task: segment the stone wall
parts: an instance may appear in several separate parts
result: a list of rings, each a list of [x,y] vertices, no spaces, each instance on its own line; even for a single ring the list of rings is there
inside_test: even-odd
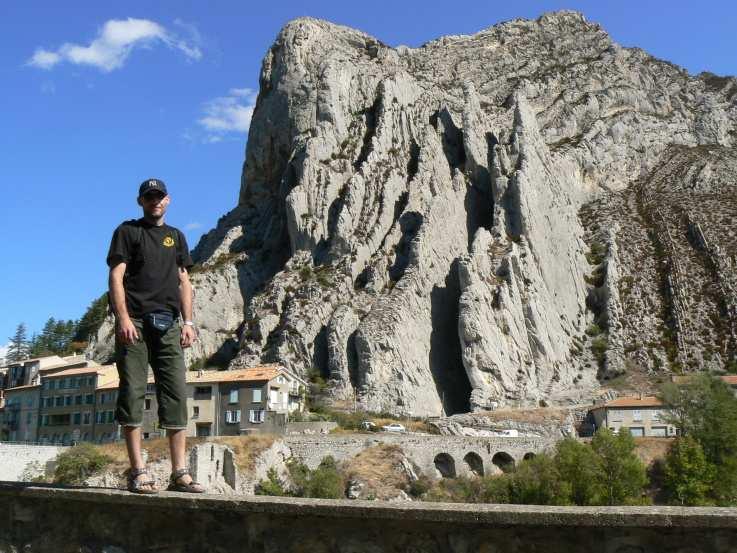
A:
[[[290,435],[295,434],[326,434],[338,426],[337,422],[327,421],[316,421],[312,422],[288,422],[286,429],[286,434]]]
[[[287,436],[282,439],[290,448],[293,455],[301,459],[312,468],[316,467],[324,456],[331,455],[339,461],[351,458],[366,448],[384,443],[398,445],[413,463],[430,477],[439,477],[444,467],[452,468],[452,473],[456,475],[469,475],[472,470],[477,473],[492,474],[499,472],[510,460],[517,464],[528,454],[537,454],[554,446],[554,440],[539,438],[506,438],[443,436],[414,434],[365,433],[367,434],[342,434],[322,436]]]
[[[55,458],[61,452],[69,448],[61,446],[41,445],[13,444],[0,442],[0,480],[9,481],[21,480],[24,475],[32,477],[41,475],[52,471]]]
[[[132,553],[155,551],[162,553],[231,552],[383,553],[388,552],[460,553],[544,551],[548,553],[732,553],[737,550],[737,509],[662,507],[565,507],[423,503],[402,504],[353,500],[324,500],[288,498],[195,496],[164,491],[157,496],[141,496],[115,490],[69,489],[0,482],[0,501],[5,516],[0,517],[0,552],[21,551],[25,553]]]

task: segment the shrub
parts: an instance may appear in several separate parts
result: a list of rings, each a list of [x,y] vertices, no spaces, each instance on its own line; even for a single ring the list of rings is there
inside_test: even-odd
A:
[[[644,489],[647,482],[646,468],[634,452],[635,446],[634,440],[628,431],[623,427],[616,436],[606,428],[600,428],[592,438],[591,447],[600,459],[600,481],[603,489],[602,498],[602,503],[609,505],[629,505],[642,504]]]
[[[75,446],[66,451],[59,454],[56,459],[57,465],[54,474],[53,481],[60,484],[77,485],[83,484],[87,478],[99,472],[112,461],[112,458],[100,452],[94,445],[87,443],[83,443]]]
[[[510,476],[510,498],[512,503],[521,504],[550,505],[567,505],[571,503],[571,484],[561,478],[554,461],[549,455],[542,453],[530,459],[522,461]]]
[[[267,471],[267,480],[262,480],[256,485],[255,492],[256,495],[274,496],[284,496],[289,495],[284,486],[284,484],[278,476],[276,469],[272,467]]]
[[[671,446],[664,462],[663,474],[663,488],[670,503],[692,506],[709,504],[706,497],[711,488],[714,475],[714,467],[707,462],[703,450],[698,442],[689,436],[678,438]]]
[[[557,444],[555,462],[560,478],[570,483],[571,499],[574,504],[583,506],[600,504],[603,491],[600,479],[600,460],[591,447],[572,438],[568,437]]]

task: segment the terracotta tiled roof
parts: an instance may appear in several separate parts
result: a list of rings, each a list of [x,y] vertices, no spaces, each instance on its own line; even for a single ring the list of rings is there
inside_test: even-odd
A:
[[[101,367],[97,366],[95,367],[86,367],[76,368],[64,370],[51,374],[45,375],[45,378],[52,378],[70,376],[85,374],[94,374],[98,372]]]
[[[231,382],[237,382],[241,381],[248,382],[267,381],[273,379],[282,372],[286,372],[278,364],[274,364],[247,368],[243,369],[222,371],[214,370],[203,370],[200,376],[199,371],[187,371],[186,376],[186,382],[189,384],[210,383]],[[115,373],[114,380],[106,384],[97,387],[97,390],[103,390],[116,389],[119,384],[117,374]],[[155,383],[154,375],[150,374],[147,379],[147,383],[151,384]]]
[[[737,375],[725,375],[720,377],[722,380],[729,385],[733,386],[737,386]]]
[[[278,364],[272,364],[235,370],[221,371],[203,371],[200,377],[198,372],[193,371],[189,371],[187,375],[187,383],[212,382],[227,382],[250,381],[267,381],[273,379],[282,371]]]
[[[673,383],[681,385],[682,384],[687,384],[693,379],[693,375],[676,375],[671,378]],[[737,386],[737,375],[724,375],[719,378],[727,384],[733,386]]]
[[[608,407],[606,408],[627,407],[631,407],[635,408],[640,407],[659,407],[663,405],[662,401],[654,396],[643,396],[642,398],[632,396],[634,397],[624,397],[613,400],[596,407],[597,408]]]

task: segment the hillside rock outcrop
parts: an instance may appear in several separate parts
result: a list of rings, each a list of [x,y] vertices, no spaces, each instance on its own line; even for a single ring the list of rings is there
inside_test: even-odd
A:
[[[417,48],[390,47],[361,32],[306,17],[287,23],[263,60],[258,98],[250,129],[238,205],[202,239],[193,253],[198,265],[193,277],[201,339],[190,360],[208,358],[233,368],[277,360],[304,377],[321,375],[329,384],[331,399],[371,410],[414,415],[439,415],[511,405],[570,404],[589,398],[601,382],[627,372],[657,373],[686,368],[728,368],[735,365],[735,252],[726,221],[735,215],[734,150],[737,81],[708,74],[693,76],[636,48],[621,48],[597,25],[572,12],[557,12],[532,21],[516,19],[468,36],[446,36]]]

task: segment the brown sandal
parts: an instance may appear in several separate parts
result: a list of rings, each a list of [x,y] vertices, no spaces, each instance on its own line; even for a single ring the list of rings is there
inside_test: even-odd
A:
[[[128,475],[127,486],[128,491],[132,493],[143,494],[157,494],[158,490],[154,487],[156,483],[154,479],[150,478],[142,481],[136,480],[137,477],[143,474],[149,475],[147,468],[135,469],[131,468]]]
[[[205,491],[204,487],[199,483],[193,480],[190,482],[185,484],[177,481],[183,476],[192,474],[185,468],[174,471],[170,476],[170,483],[167,489],[169,491],[173,491],[193,493],[204,493]]]

